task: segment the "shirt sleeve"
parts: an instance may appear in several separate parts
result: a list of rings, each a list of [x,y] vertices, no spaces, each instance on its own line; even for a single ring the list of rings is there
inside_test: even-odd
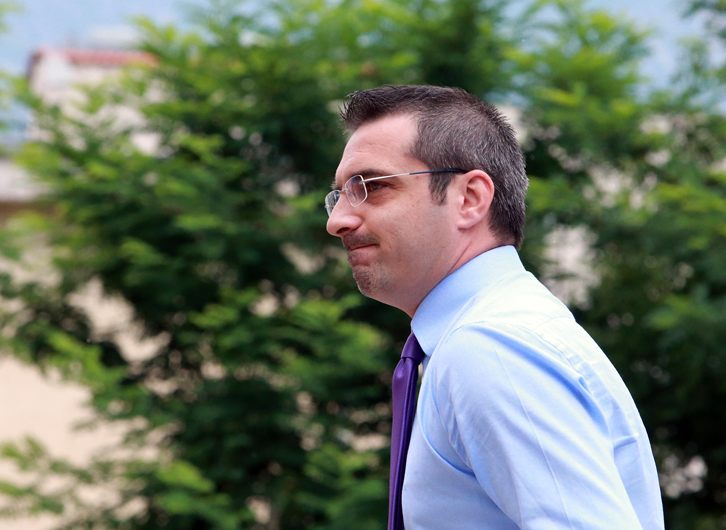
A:
[[[510,326],[470,325],[455,330],[437,350],[430,366],[435,382],[434,394],[442,426],[453,449],[475,476],[484,491],[500,509],[522,529],[531,530],[597,529],[608,530],[637,530],[641,527],[619,474],[601,396],[596,399],[584,378],[573,367],[568,359],[534,332]]]

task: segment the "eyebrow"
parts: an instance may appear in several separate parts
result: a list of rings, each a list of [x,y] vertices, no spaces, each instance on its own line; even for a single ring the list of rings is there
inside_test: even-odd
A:
[[[358,175],[362,176],[364,179],[368,177],[379,176],[385,176],[390,174],[383,170],[370,168],[358,171],[352,174],[349,178]],[[341,187],[337,183],[337,178],[333,180],[331,185],[331,189],[336,190],[341,190]]]

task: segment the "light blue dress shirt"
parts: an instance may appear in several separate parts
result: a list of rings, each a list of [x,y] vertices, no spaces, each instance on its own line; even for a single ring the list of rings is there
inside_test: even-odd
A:
[[[637,530],[664,529],[663,514],[658,477],[648,437],[630,393],[612,364],[562,303],[524,269],[514,247],[501,247],[480,255],[444,279],[425,298],[412,319],[412,327],[426,355],[403,488],[404,523],[407,530]]]

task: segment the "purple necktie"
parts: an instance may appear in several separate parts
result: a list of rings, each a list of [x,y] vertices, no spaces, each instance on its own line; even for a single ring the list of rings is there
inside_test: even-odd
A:
[[[425,355],[413,333],[412,333],[405,344],[400,360],[394,372],[392,388],[392,398],[393,420],[391,442],[391,459],[390,474],[388,530],[404,530],[401,497],[407,456],[411,435],[415,410],[416,395],[418,375],[418,367]]]

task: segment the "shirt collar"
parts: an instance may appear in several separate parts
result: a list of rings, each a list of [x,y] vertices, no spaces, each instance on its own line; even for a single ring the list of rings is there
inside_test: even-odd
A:
[[[500,281],[503,276],[525,270],[514,246],[505,246],[490,250],[474,258],[446,277],[424,298],[414,315],[411,326],[414,333],[426,355],[432,354],[443,334],[468,301],[483,290],[487,290]]]

